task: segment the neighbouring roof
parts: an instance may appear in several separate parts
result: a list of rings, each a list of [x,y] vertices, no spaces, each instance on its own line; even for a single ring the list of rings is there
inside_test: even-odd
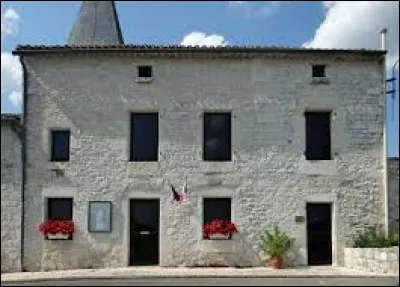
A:
[[[13,53],[15,55],[42,53],[68,53],[91,52],[122,52],[151,53],[175,54],[210,53],[231,53],[239,55],[250,53],[262,54],[281,53],[321,54],[343,55],[376,56],[385,55],[387,51],[379,50],[355,49],[319,49],[288,47],[262,46],[220,46],[216,47],[196,46],[168,45],[143,45],[122,44],[118,45],[53,45],[49,46],[43,45],[18,45]]]
[[[17,122],[21,122],[22,116],[21,114],[2,113],[1,113],[1,123],[8,123]]]
[[[78,16],[75,21],[69,36],[68,44],[72,46],[75,45],[106,45],[123,44],[123,39],[114,1],[83,1]]]
[[[21,141],[22,139],[22,116],[21,114],[1,113],[1,125],[7,126],[11,128],[17,135],[20,139]]]

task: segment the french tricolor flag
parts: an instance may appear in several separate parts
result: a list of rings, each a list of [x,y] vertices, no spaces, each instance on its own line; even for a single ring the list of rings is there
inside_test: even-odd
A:
[[[184,200],[187,196],[187,191],[188,193],[187,186],[187,178],[186,176],[185,181],[183,188],[182,195],[182,196]]]
[[[182,196],[177,192],[175,188],[169,180],[169,184],[171,188],[172,194],[173,192],[173,197],[174,201],[176,201],[180,203],[182,200]]]

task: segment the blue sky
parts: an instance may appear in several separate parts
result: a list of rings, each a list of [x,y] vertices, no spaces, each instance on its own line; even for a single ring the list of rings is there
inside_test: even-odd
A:
[[[125,42],[144,44],[165,44],[196,43],[210,45],[233,44],[252,44],[285,46],[331,48],[367,48],[380,49],[379,27],[388,26],[388,67],[399,57],[399,2],[348,2],[326,1],[322,2],[234,1],[195,2],[155,1],[124,1],[117,1],[117,8]],[[14,59],[9,54],[17,44],[66,44],[70,30],[80,7],[81,1],[62,2],[58,1],[1,1],[2,31],[1,35],[2,69],[1,112],[17,112],[21,110],[19,100],[20,90],[20,80]],[[392,100],[388,99],[388,106],[389,156],[398,156],[399,145],[398,134],[399,122],[398,97],[396,93],[396,99],[394,121],[392,117]]]

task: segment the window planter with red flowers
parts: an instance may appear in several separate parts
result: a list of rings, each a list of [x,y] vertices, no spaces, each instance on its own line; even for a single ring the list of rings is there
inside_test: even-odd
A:
[[[232,238],[232,235],[238,233],[236,226],[233,222],[224,220],[212,220],[212,221],[205,224],[203,228],[203,238],[205,239],[218,240],[228,240]]]
[[[74,226],[74,222],[71,220],[58,220],[50,219],[45,221],[39,225],[39,229],[40,233],[44,235],[46,239],[51,240],[68,240],[72,239],[72,236],[75,230]]]

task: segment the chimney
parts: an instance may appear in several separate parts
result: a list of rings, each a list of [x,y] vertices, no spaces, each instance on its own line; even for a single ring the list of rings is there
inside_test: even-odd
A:
[[[386,41],[387,29],[388,28],[384,27],[380,30],[381,38],[381,49],[384,51],[386,51]]]

